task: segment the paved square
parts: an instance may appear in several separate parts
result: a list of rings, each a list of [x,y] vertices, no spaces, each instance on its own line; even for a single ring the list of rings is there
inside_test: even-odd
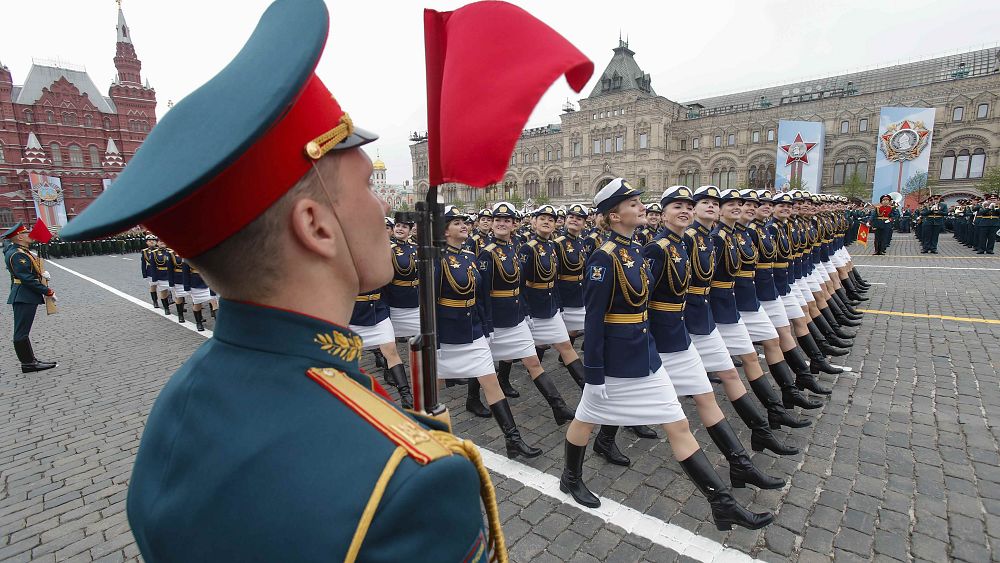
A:
[[[771,474],[788,476],[789,485],[778,491],[736,490],[736,498],[757,510],[774,510],[776,523],[761,531],[716,532],[706,503],[671,457],[666,439],[646,440],[621,432],[618,442],[634,462],[630,468],[616,467],[590,454],[584,467],[592,490],[609,501],[600,511],[581,511],[553,486],[561,470],[563,433],[521,366],[515,367],[513,381],[523,396],[510,401],[525,440],[546,450],[541,457],[521,463],[488,453],[512,561],[665,561],[718,558],[819,561],[978,561],[1000,560],[1000,381],[1000,324],[975,321],[1000,319],[1000,258],[977,256],[944,234],[939,255],[921,255],[912,235],[896,235],[888,256],[863,256],[863,249],[852,247],[864,276],[875,284],[852,354],[835,360],[854,369],[838,377],[825,408],[804,414],[815,422],[811,428],[779,432],[803,450],[799,456],[754,455],[755,464]],[[37,356],[60,361],[59,368],[37,374],[21,374],[9,343],[0,353],[0,561],[118,561],[139,559],[123,510],[129,475],[147,412],[166,379],[204,340],[202,335],[54,265],[48,266],[61,299],[61,313],[37,319],[32,336]],[[148,298],[134,254],[61,260],[57,263],[146,303]],[[493,420],[473,418],[463,411],[463,386],[444,391],[458,432],[490,452],[503,452],[503,438]],[[695,435],[724,476],[728,467],[699,422],[691,401],[684,401]],[[543,365],[554,375],[565,398],[575,405],[580,393],[551,352]],[[719,402],[746,445],[750,436],[722,395]],[[0,341],[11,342],[10,307],[0,317]]]

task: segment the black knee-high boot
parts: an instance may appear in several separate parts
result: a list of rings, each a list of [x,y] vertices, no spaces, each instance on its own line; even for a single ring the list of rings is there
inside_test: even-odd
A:
[[[523,456],[527,458],[533,458],[541,455],[542,450],[528,445],[524,442],[514,421],[513,415],[506,398],[491,405],[490,410],[497,423],[505,437],[506,453],[509,458],[515,458],[519,456]]]
[[[731,530],[733,524],[750,529],[759,529],[773,522],[773,516],[770,512],[760,513],[754,513],[741,506],[735,499],[730,491],[725,485],[701,449],[699,449],[686,459],[679,462],[686,473],[708,500],[712,510],[713,519],[718,530],[722,531]]]
[[[781,400],[765,376],[757,379],[750,381],[750,386],[757,398],[764,406],[767,412],[768,421],[772,429],[777,429],[783,425],[792,428],[799,428],[811,425],[811,421],[807,419],[801,419],[785,409]]]
[[[768,364],[769,370],[772,376],[778,384],[781,390],[781,394],[783,406],[787,409],[792,409],[796,406],[806,409],[816,409],[821,407],[823,403],[812,400],[804,396],[795,383],[795,377],[788,364],[784,361],[773,364]]]
[[[773,433],[766,418],[757,408],[749,393],[746,393],[738,399],[730,401],[743,422],[751,431],[751,449],[758,452],[767,449],[779,455],[795,455],[799,453],[798,448],[781,443]]]
[[[724,418],[714,425],[705,427],[713,441],[726,458],[730,466],[730,483],[735,488],[744,488],[748,483],[763,489],[776,489],[781,488],[786,484],[783,479],[767,475],[754,466],[752,461],[727,420]]]
[[[501,389],[506,397],[511,398],[519,398],[521,394],[510,384],[510,373],[513,365],[513,361],[502,360],[498,362],[497,376]]]
[[[590,508],[598,508],[601,503],[599,498],[588,489],[583,479],[583,464],[587,446],[577,446],[566,440],[565,445],[565,454],[564,469],[560,479],[560,490],[571,495],[577,503]]]
[[[170,313],[169,306],[170,308],[169,300],[166,298],[161,298],[161,302],[163,309],[165,315],[170,315]]]
[[[629,458],[621,452],[616,443],[616,436],[619,426],[602,425],[599,431],[593,447],[595,453],[603,457],[610,463],[622,466],[629,466],[631,462]]]
[[[787,362],[795,373],[796,385],[800,390],[808,390],[816,394],[827,395],[831,394],[831,390],[825,388],[819,384],[813,374],[809,358],[801,345],[784,353]],[[822,362],[832,369],[837,370],[826,362],[826,358],[820,352],[819,355]],[[798,337],[800,340],[806,338],[812,339],[810,335]],[[820,367],[818,363],[816,369],[818,373]],[[819,352],[817,347],[815,352]]]
[[[193,310],[193,314],[196,322],[196,327],[198,331],[203,331],[205,330],[203,314],[201,310]]]
[[[575,413],[568,408],[564,400],[555,385],[552,379],[547,373],[543,372],[538,377],[533,380],[535,386],[545,399],[551,408],[556,424],[560,425],[573,420]]]
[[[181,302],[176,303],[178,322],[181,323],[185,323],[186,321],[184,316],[185,310],[185,304]]]
[[[160,308],[160,306],[157,293],[156,291],[149,291],[150,295],[154,308]]]
[[[544,356],[547,349],[548,348],[539,347],[535,347],[537,357],[538,357],[539,361],[542,361]]]
[[[400,398],[400,406],[405,409],[413,409],[413,398],[408,377],[404,366],[401,362],[385,371],[385,378],[389,384],[396,388]]]
[[[824,355],[835,356],[842,356],[847,355],[850,351],[835,346],[831,341],[827,339],[823,331],[814,322],[822,317],[818,317],[807,324],[810,334]],[[833,339],[843,343],[847,346],[851,344],[845,341],[840,341],[834,334]]]
[[[477,417],[487,418],[492,417],[491,410],[484,406],[480,398],[480,391],[481,385],[477,378],[470,378],[468,381],[468,391],[466,403],[466,410]]]
[[[565,367],[573,379],[580,388],[583,389],[585,382],[585,370],[581,360],[578,358],[566,366]]]

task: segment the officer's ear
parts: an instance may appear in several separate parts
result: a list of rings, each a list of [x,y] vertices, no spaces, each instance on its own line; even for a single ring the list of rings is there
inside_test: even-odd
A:
[[[340,241],[342,231],[330,203],[326,201],[318,201],[311,197],[302,197],[293,202],[290,208],[288,218],[289,232],[296,243],[305,250],[327,259],[335,257],[338,253],[337,245]]]

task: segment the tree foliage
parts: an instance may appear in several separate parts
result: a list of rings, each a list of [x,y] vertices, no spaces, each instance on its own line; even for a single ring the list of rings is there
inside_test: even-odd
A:
[[[1000,166],[995,166],[987,169],[984,174],[982,179],[977,183],[977,187],[984,193],[1000,193]]]
[[[863,201],[869,201],[872,194],[872,185],[862,180],[856,172],[855,174],[848,178],[842,187],[841,194],[850,198],[859,199]]]

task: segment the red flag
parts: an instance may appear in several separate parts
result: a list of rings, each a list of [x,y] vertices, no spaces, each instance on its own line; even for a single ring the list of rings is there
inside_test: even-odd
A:
[[[52,235],[41,218],[38,218],[35,225],[29,233],[29,237],[34,240],[41,243],[47,243],[52,239]]]
[[[558,77],[565,74],[569,85],[579,93],[593,73],[594,64],[557,32],[520,8],[501,1],[486,1],[470,4],[452,12],[439,12],[427,9],[424,14],[428,101],[428,160],[430,185],[457,182],[480,187],[499,181],[507,169],[509,158],[527,120],[543,94]]]
[[[868,225],[864,224],[860,224],[858,232],[856,241],[867,247],[869,233],[869,229]]]

